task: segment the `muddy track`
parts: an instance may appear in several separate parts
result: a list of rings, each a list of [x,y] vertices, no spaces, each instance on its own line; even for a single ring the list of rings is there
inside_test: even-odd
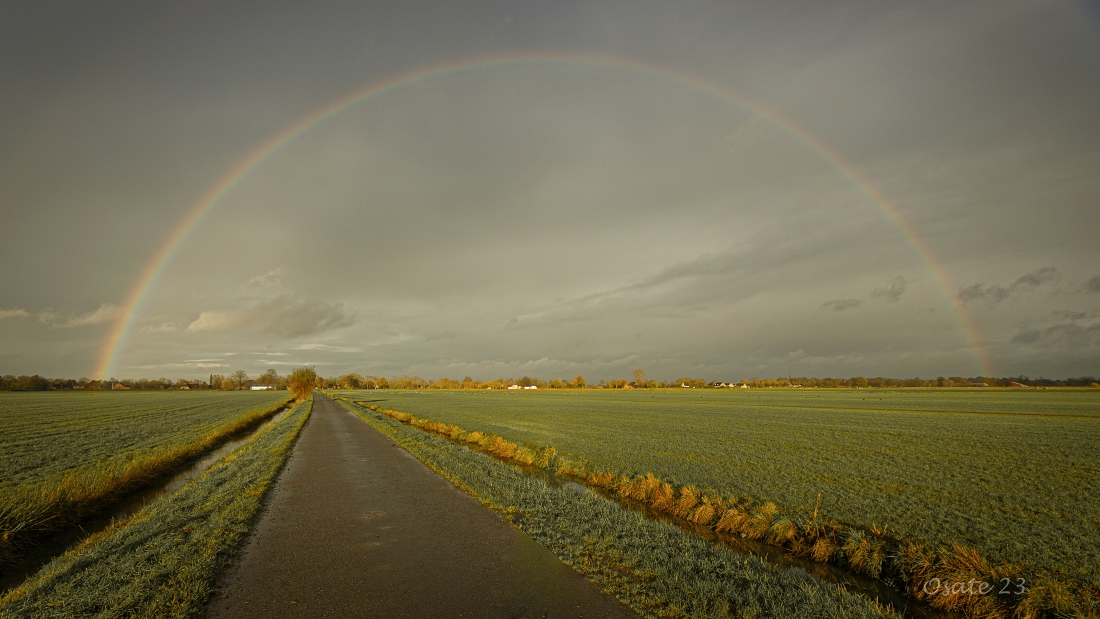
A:
[[[633,617],[637,616],[557,559],[553,554],[442,478],[388,439],[328,398],[316,394],[313,413],[242,550],[221,580],[207,610],[207,617],[550,617]]]

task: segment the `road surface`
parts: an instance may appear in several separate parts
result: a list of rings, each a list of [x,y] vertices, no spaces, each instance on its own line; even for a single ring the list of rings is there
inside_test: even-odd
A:
[[[502,618],[637,617],[534,541],[419,462],[396,444],[330,399],[317,394],[313,412],[245,544],[220,581],[206,612],[208,618],[252,617],[498,617]]]

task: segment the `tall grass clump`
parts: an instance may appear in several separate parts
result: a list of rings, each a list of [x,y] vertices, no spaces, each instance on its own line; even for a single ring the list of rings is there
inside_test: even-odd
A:
[[[181,618],[198,616],[213,591],[216,577],[227,566],[261,506],[262,498],[281,468],[310,413],[312,400],[297,404],[283,419],[265,428],[178,491],[151,504],[135,516],[87,539],[79,546],[52,561],[29,580],[0,599],[0,617],[100,617]]]
[[[896,539],[874,525],[867,529],[826,519],[820,515],[820,497],[810,519],[787,513],[778,503],[758,501],[748,498],[722,498],[689,485],[677,487],[663,481],[650,472],[639,476],[621,475],[571,464],[554,451],[557,466],[551,472],[627,500],[636,502],[667,517],[706,527],[718,533],[771,544],[794,555],[822,563],[831,563],[861,575],[893,583],[914,598],[940,610],[961,611],[968,616],[995,619],[1100,615],[1100,587],[1046,569],[1002,561],[995,567],[973,547],[957,544],[928,547],[909,539]],[[468,432],[456,426],[429,421],[410,414],[371,406],[370,410],[415,428],[449,437],[455,434],[480,450],[506,461],[516,461],[517,444],[481,431]],[[552,447],[527,447],[528,452],[540,453]],[[973,583],[964,589],[956,583]],[[525,458],[518,464],[533,464]],[[1005,582],[1019,585],[1005,588]]]

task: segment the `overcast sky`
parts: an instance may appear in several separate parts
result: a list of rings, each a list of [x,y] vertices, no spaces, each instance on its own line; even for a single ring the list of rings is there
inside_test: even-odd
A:
[[[115,377],[179,377],[315,365],[319,372],[490,379],[501,376],[618,378],[641,366],[651,378],[735,379],[793,374],[817,376],[1100,375],[1100,10],[1079,2],[728,2],[440,3],[3,2],[0,16],[0,374],[89,375],[142,269],[192,206],[238,163],[288,125],[348,93],[423,68],[475,57],[537,53],[611,57],[683,77],[680,81],[594,64],[519,64],[419,82],[329,118],[266,161],[215,206],[156,280],[110,370]],[[894,207],[947,277],[942,277],[843,166]],[[737,94],[771,117],[714,97],[688,83]],[[983,367],[956,303],[970,316],[990,367]],[[825,148],[817,152],[796,136],[800,132]]]

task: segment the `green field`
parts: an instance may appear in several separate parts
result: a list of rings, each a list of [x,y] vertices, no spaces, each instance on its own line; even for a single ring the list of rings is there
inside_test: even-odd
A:
[[[1049,569],[1091,582],[1100,581],[1100,502],[1096,501],[1100,487],[1100,392],[1085,390],[836,390],[640,391],[452,392],[347,391],[349,397],[434,420],[492,433],[522,444],[555,447],[560,454],[591,469],[631,475],[651,472],[674,485],[694,485],[722,496],[774,501],[803,518],[813,510],[818,492],[825,517],[863,528],[888,526],[893,534],[936,545],[957,542],[977,547],[984,555]]]
[[[600,587],[646,618],[675,617],[725,618],[732,617],[876,618],[897,616],[863,596],[838,588],[834,583],[817,581],[803,572],[774,567],[756,556],[742,554],[710,542],[668,523],[639,517],[636,512],[591,492],[580,492],[537,475],[532,475],[487,456],[345,401],[347,408],[449,480],[510,521]]]
[[[289,399],[288,392],[271,392],[129,393],[105,392],[57,393],[0,393],[0,567],[17,557],[25,546],[42,534],[79,524],[83,519],[95,515],[126,494],[152,483],[158,476],[220,444],[234,434],[265,417]]]
[[[163,499],[151,504],[133,518],[92,537],[79,546],[52,561],[28,581],[0,599],[0,617],[191,617],[199,615],[214,589],[216,576],[224,569],[251,526],[265,492],[278,474],[311,411],[311,401],[298,404],[285,417],[261,430],[254,437],[218,461],[200,477]]]
[[[160,451],[169,446],[189,443],[202,438],[235,419],[257,410],[266,410],[286,401],[289,397],[286,391],[237,392],[138,392],[0,393],[0,487],[36,482],[81,467],[106,464]]]

